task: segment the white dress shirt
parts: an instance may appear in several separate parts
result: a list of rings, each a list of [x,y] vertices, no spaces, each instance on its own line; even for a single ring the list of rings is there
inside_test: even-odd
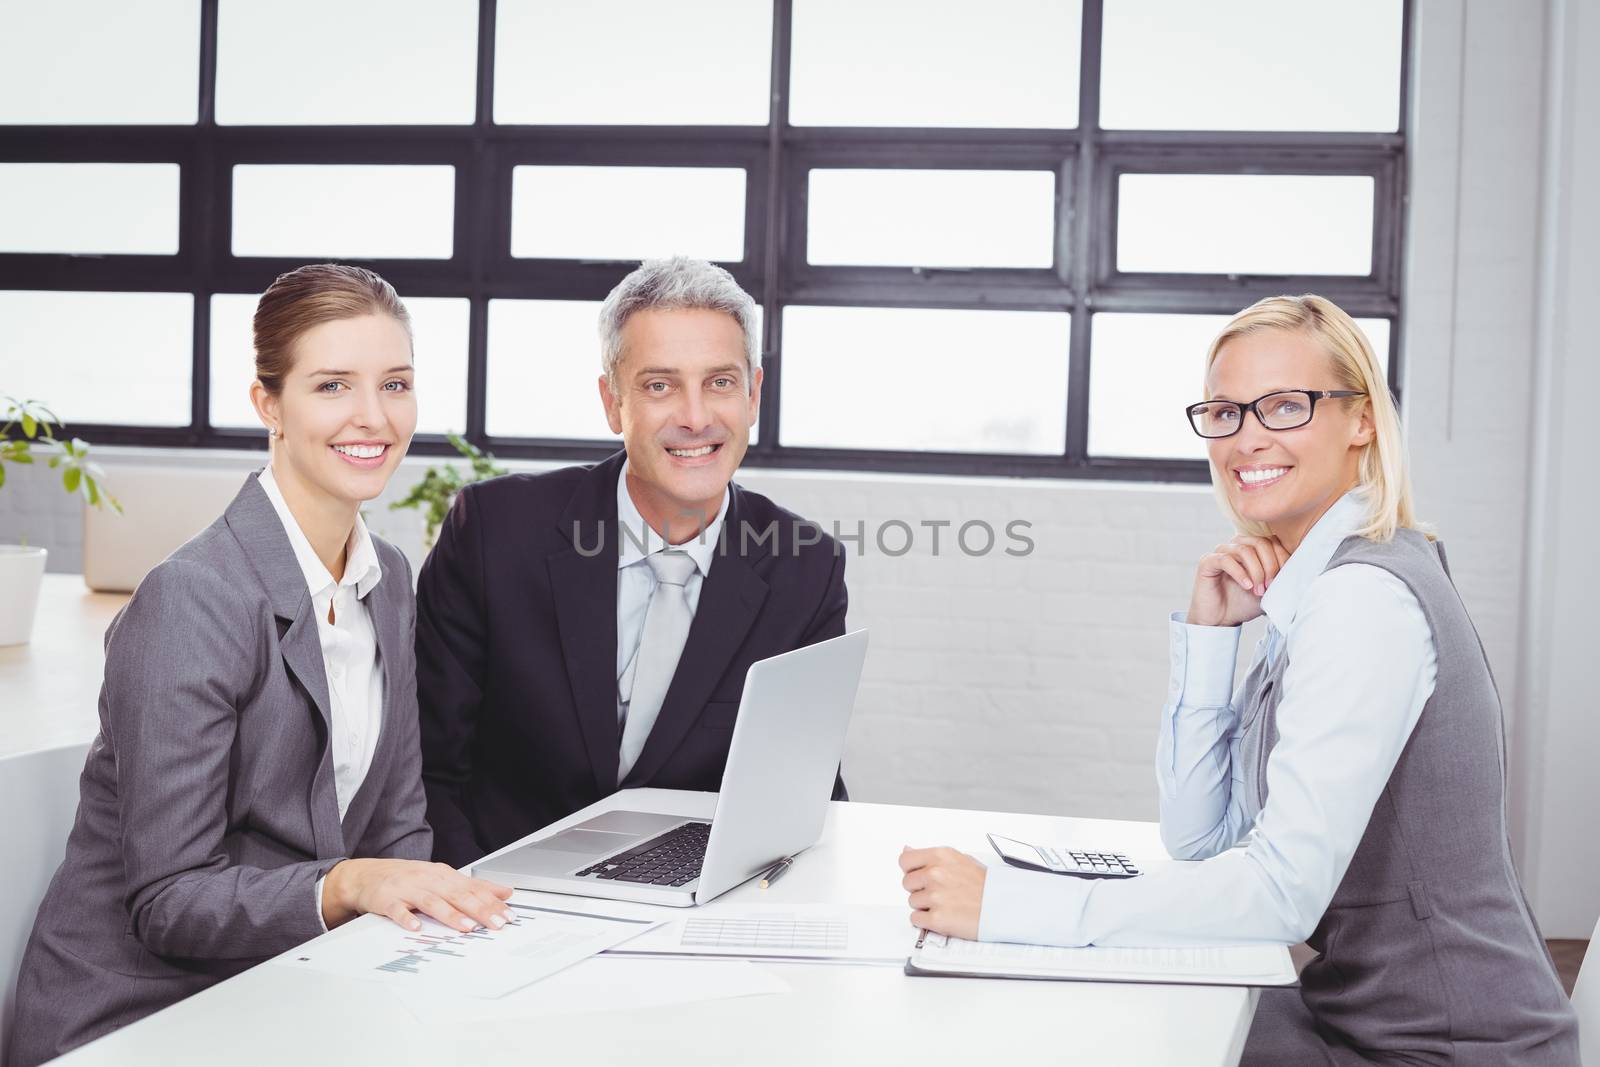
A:
[[[648,607],[657,583],[653,571],[645,561],[648,556],[671,548],[685,552],[695,562],[695,569],[683,586],[691,615],[695,612],[705,576],[709,573],[728,508],[732,490],[725,490],[719,512],[703,532],[683,544],[671,546],[642,517],[627,487],[628,464],[626,460],[618,478],[616,491],[619,526],[617,631],[618,722],[624,723],[632,691],[633,674]]]
[[[364,522],[358,513],[348,545],[344,576],[336,581],[316,553],[290,511],[269,465],[258,478],[279,516],[306,581],[313,607],[329,690],[331,750],[339,815],[343,818],[371,766],[382,722],[384,672],[377,649],[375,631],[363,600],[383,577],[379,560]],[[335,621],[328,620],[331,603]]]
[[[1352,563],[1324,572],[1339,544],[1362,525],[1365,504],[1355,492],[1339,499],[1308,533],[1261,599],[1269,625],[1252,662],[1289,655],[1276,716],[1279,739],[1266,766],[1267,802],[1252,825],[1245,825],[1242,771],[1238,768],[1239,720],[1231,690],[1240,628],[1187,625],[1177,612],[1170,623],[1172,673],[1156,751],[1162,837],[1173,857],[1205,862],[1161,864],[1128,881],[1090,881],[993,865],[987,874],[980,921],[981,939],[1074,946],[1206,943],[1296,943],[1307,937],[1321,919],[1365,831],[1370,815],[1435,686],[1437,662],[1432,632],[1414,595],[1400,579],[1379,567]],[[1087,839],[1072,845],[1101,847]]]

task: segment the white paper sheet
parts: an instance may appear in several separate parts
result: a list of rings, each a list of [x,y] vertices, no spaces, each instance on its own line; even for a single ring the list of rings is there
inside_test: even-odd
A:
[[[715,956],[752,959],[904,965],[917,935],[907,922],[908,912],[902,907],[841,908],[830,904],[768,904],[712,905],[666,923],[608,953],[614,955]]]
[[[630,1011],[702,1001],[788,993],[789,985],[757,965],[738,959],[705,960],[638,958],[601,956],[576,964],[561,973],[497,999],[476,999],[427,990],[401,989],[400,999],[419,1021],[428,1024],[456,1024],[522,1020],[617,1010]]]
[[[456,931],[422,916],[422,931],[407,931],[385,918],[363,917],[345,929],[311,942],[272,961],[277,965],[328,972],[344,977],[388,983],[398,988],[415,987],[446,990],[478,998],[497,998],[564,969],[653,928],[658,921],[512,903],[508,904],[517,919],[500,930]]]

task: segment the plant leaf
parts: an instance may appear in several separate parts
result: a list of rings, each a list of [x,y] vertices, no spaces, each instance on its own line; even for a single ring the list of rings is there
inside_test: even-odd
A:
[[[22,415],[22,427],[27,438],[31,439],[36,436],[38,428],[38,421],[33,415],[25,410]]]
[[[75,467],[68,467],[63,473],[63,485],[68,493],[77,493],[82,475],[82,471]]]

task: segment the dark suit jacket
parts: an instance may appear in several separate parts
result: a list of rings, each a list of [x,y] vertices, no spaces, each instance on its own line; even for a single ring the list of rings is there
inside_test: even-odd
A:
[[[619,453],[599,465],[496,478],[462,489],[421,572],[418,593],[417,653],[424,778],[437,859],[460,867],[622,788],[649,786],[704,791],[718,790],[747,669],[759,660],[841,634],[845,625],[844,555],[822,530],[759,495],[732,484],[722,546],[708,570],[676,673],[642,753],[625,780],[618,784],[617,647],[617,481],[626,455]]]
[[[318,632],[307,585],[276,511],[253,474],[222,517],[149,573],[107,631],[105,676],[99,704],[100,726],[80,780],[80,803],[63,862],[46,893],[20,968],[13,1064],[35,1064],[144,1016],[320,934],[314,883],[340,860],[351,857],[428,858],[432,850],[420,777],[412,636],[415,619],[409,567],[399,550],[374,537],[384,576],[365,598],[385,671],[383,721],[371,767],[341,823],[329,748],[329,699]]]

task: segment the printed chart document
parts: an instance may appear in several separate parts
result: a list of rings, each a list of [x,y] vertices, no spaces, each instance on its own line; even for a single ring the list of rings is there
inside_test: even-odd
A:
[[[1085,947],[1071,948],[970,941],[929,933],[921,949],[913,951],[904,968],[908,975],[1020,978],[1114,982],[1254,986],[1294,985],[1298,978],[1286,946],[1195,946],[1152,948]]]
[[[917,933],[907,925],[904,907],[850,908],[816,904],[748,904],[698,910],[692,915],[668,922],[608,953],[612,955],[717,956],[743,959],[834,962],[903,965]]]
[[[421,916],[422,929],[412,933],[385,919],[360,920],[349,929],[313,941],[272,961],[280,965],[393,984],[397,988],[440,988],[471,997],[495,999],[624,942],[659,925],[658,920],[589,913],[509,902],[515,920],[500,930],[481,929],[464,933]]]

